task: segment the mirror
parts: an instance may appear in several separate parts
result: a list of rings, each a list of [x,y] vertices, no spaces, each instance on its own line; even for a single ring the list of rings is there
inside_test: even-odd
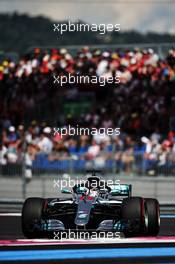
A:
[[[61,193],[72,194],[71,190],[67,189],[63,188],[65,189],[61,189]]]

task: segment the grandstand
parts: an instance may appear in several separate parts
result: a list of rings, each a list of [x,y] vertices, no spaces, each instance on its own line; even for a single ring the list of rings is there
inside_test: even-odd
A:
[[[175,175],[175,92],[174,88],[175,80],[175,49],[170,49],[163,57],[150,47],[144,48],[121,49],[117,48],[103,49],[83,47],[73,54],[64,48],[43,50],[38,48],[33,52],[22,57],[16,62],[8,58],[3,58],[0,67],[0,117],[2,126],[1,163],[2,174],[14,175],[21,173],[23,168],[25,168],[26,177],[31,177],[32,173],[37,174],[48,172],[80,172],[90,167],[100,168],[108,172],[130,175]],[[72,136],[66,135],[62,138],[53,135],[52,127],[76,126],[77,124],[82,127],[112,128],[121,127],[121,136],[110,135],[103,138],[99,136]],[[111,77],[120,74],[120,84],[108,83],[102,87],[98,84],[67,84],[61,87],[53,82],[53,74],[62,75],[81,75]]]

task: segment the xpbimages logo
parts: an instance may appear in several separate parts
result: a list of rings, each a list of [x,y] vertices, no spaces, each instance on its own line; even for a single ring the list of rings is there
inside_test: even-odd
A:
[[[72,179],[68,174],[64,175],[64,179],[59,179],[61,178],[55,179],[53,181],[53,188],[59,189],[63,189],[66,188],[71,189],[75,186],[79,186],[83,187],[90,188],[90,184],[92,188],[100,188],[100,190],[106,190],[106,186],[115,186],[119,188],[120,190],[120,180],[115,179],[117,180],[107,179],[105,180],[101,179],[100,182],[99,182],[94,179],[92,179],[91,183],[85,179]]]
[[[72,84],[98,84],[103,87],[104,86],[107,84],[116,84],[116,85],[120,83],[120,75],[118,74],[115,75],[117,76],[98,76],[94,75],[90,76],[86,75],[77,75],[79,74],[73,75],[69,73],[68,75],[53,75],[54,80],[53,83],[61,86],[61,87],[67,83]]]
[[[107,240],[114,238],[120,238],[120,232],[113,232],[107,231],[109,232],[101,231],[98,232],[94,231],[89,232],[85,230],[79,231],[80,232],[68,230],[67,232],[61,231],[63,232],[54,232],[54,239],[62,241],[70,239],[79,240],[79,239],[86,240],[104,240],[102,241]]]
[[[120,31],[120,24],[103,24],[105,23],[98,24],[92,23],[94,24],[83,23],[79,21],[73,22],[69,21],[66,23],[60,23],[58,24],[54,23],[53,26],[53,30],[54,32],[58,32],[61,36],[62,35],[66,32],[96,32],[103,35],[109,32],[116,32]]]
[[[120,135],[120,128],[89,128],[79,127],[79,125],[77,125],[74,127],[73,127],[69,125],[61,128],[55,128],[54,126],[53,130],[54,136],[58,134],[59,135],[60,135],[62,139],[62,137],[67,135],[72,136],[80,136],[84,135],[91,136],[89,135],[93,136],[100,135],[98,136],[105,137],[106,135],[110,136],[114,135],[116,136]]]

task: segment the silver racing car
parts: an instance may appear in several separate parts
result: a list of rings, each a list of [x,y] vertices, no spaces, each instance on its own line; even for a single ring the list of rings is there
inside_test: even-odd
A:
[[[108,184],[103,180],[97,176],[95,171],[91,171],[91,176],[83,183],[76,184],[72,189],[62,189],[61,192],[69,194],[70,197],[66,198],[39,198],[37,197],[27,198],[24,203],[22,211],[22,228],[24,235],[28,238],[33,238],[50,237],[53,232],[65,232],[69,230],[82,231],[82,230],[91,232],[92,230],[97,232],[101,231],[108,232],[119,232],[123,233],[125,237],[146,236],[158,236],[160,225],[160,215],[159,204],[157,199],[137,197],[132,196],[132,186],[128,184],[112,183]]]

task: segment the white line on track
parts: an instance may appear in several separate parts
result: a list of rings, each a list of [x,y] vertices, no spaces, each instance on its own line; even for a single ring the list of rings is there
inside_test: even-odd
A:
[[[158,244],[165,243],[167,244],[172,242],[175,243],[175,237],[146,237],[141,238],[131,238],[109,239],[104,241],[102,240],[97,240],[93,239],[89,240],[70,240],[66,239],[61,241],[57,240],[52,240],[46,239],[40,240],[42,239],[32,239],[34,240],[27,239],[7,240],[0,240],[0,246],[34,246],[59,245],[64,245],[89,244],[102,244],[106,243],[115,244],[124,244],[128,243],[132,245],[132,244],[147,243],[147,244],[152,243]]]
[[[15,216],[20,217],[21,215],[21,213],[0,213],[0,217],[3,216],[13,216],[11,217]]]

